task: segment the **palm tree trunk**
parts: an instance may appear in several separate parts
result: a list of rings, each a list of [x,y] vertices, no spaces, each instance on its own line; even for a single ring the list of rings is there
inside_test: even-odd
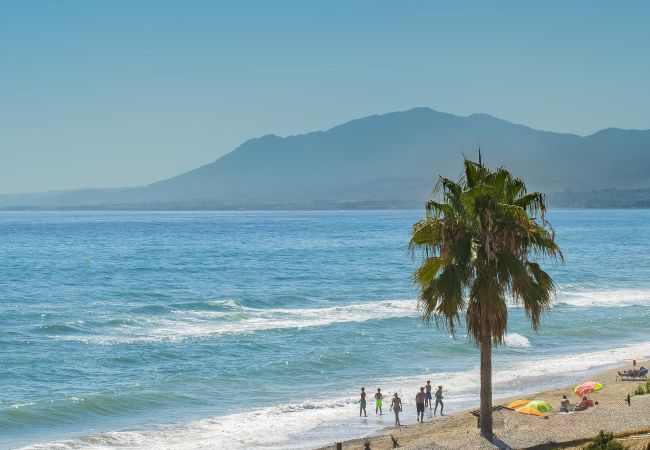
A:
[[[483,333],[480,342],[480,431],[482,436],[492,443],[493,436],[492,405],[492,360],[491,356],[492,346],[490,333]]]

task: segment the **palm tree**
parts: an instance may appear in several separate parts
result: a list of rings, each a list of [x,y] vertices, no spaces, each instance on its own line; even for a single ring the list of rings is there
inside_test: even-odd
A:
[[[503,344],[508,324],[508,303],[522,305],[534,331],[538,329],[542,313],[549,308],[554,291],[554,282],[536,261],[547,256],[562,260],[562,254],[554,239],[553,229],[544,217],[546,209],[544,195],[537,192],[527,194],[525,182],[511,175],[504,167],[493,170],[465,158],[464,171],[458,182],[441,177],[434,192],[442,193],[442,202],[431,200],[426,204],[426,217],[414,225],[409,246],[412,252],[420,251],[424,260],[412,276],[420,291],[418,306],[424,320],[428,323],[442,321],[453,335],[464,311],[468,335],[480,349],[480,433],[488,440],[492,441],[492,346]]]

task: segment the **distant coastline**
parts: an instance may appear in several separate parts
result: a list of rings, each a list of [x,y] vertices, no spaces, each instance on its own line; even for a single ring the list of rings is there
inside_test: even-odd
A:
[[[586,136],[537,130],[484,114],[461,116],[435,111],[429,108],[415,108],[410,110],[370,116],[350,121],[327,130],[286,137],[268,135],[249,140],[213,162],[173,177],[144,186],[101,189],[97,188],[18,194],[0,194],[0,210],[309,210],[420,209],[430,195],[439,175],[453,178],[462,156],[474,154],[480,144],[484,160],[493,166],[507,165],[510,170],[527,180],[529,189],[548,194],[547,205],[557,208],[650,208],[650,178],[646,175],[650,162],[650,130],[624,130],[611,128]]]
[[[8,206],[0,207],[0,212],[49,212],[56,212],[123,211],[188,212],[211,211],[236,212],[291,211],[420,211],[424,209],[425,201],[394,205],[388,202],[351,202],[329,203],[291,204],[255,204],[233,205],[216,205],[208,203],[193,202],[183,203],[124,204],[108,205],[75,205],[54,207],[50,206]],[[570,201],[550,202],[549,210],[643,210],[650,209],[650,190],[648,200],[632,202],[621,199],[613,202],[586,197],[590,201]],[[552,194],[550,198],[564,194]]]

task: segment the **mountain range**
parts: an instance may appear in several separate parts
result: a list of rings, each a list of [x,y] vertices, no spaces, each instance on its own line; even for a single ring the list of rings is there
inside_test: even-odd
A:
[[[475,114],[464,117],[435,111],[428,108],[416,108],[407,111],[376,115],[350,121],[328,130],[286,137],[269,135],[249,140],[216,161],[177,176],[145,186],[114,189],[89,189],[31,194],[0,195],[0,208],[9,209],[287,209],[420,208],[440,175],[454,178],[458,176],[464,155],[475,158],[480,146],[484,163],[492,167],[505,166],[514,174],[525,179],[530,190],[539,190],[548,194],[551,206],[566,207],[647,207],[650,202],[650,130],[605,129],[589,136],[542,131],[484,114]]]

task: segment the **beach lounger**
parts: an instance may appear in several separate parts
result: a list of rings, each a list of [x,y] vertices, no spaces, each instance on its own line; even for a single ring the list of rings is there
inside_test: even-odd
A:
[[[616,378],[617,381],[643,381],[647,380],[647,376],[646,375],[632,376],[625,374],[619,372]]]
[[[617,376],[616,379],[622,381],[642,381],[647,380],[648,369],[642,366],[637,374],[631,374],[627,372],[617,372]]]

